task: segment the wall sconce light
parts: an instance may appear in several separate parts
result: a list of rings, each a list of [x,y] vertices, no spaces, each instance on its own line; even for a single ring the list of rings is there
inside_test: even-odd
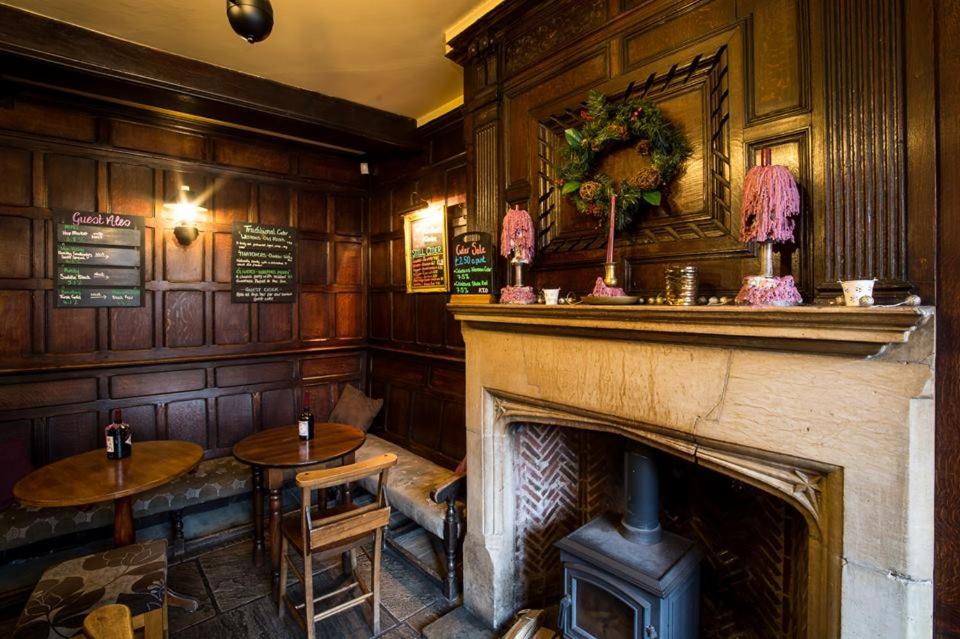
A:
[[[178,202],[172,203],[165,203],[163,208],[176,223],[174,230],[174,235],[180,245],[185,247],[190,245],[199,235],[199,231],[196,225],[196,221],[200,214],[205,213],[207,209],[189,200],[188,195],[191,188],[186,185],[181,186]]]

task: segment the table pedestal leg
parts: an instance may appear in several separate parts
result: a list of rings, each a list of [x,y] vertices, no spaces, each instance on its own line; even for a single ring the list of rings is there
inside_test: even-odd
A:
[[[132,502],[130,496],[115,499],[115,513],[113,537],[114,546],[119,547],[129,545],[135,542],[135,531],[132,510]]]
[[[279,583],[280,551],[281,547],[280,538],[281,508],[281,497],[280,492],[282,487],[283,477],[282,471],[278,469],[267,469],[267,485],[269,493],[270,540],[273,577],[273,582],[275,586]]]
[[[355,557],[352,550],[346,552],[341,555],[342,571],[343,575],[353,578],[356,566]],[[343,505],[348,507],[353,505],[351,483],[348,482],[343,485]],[[342,465],[349,465],[356,462],[355,453],[351,453],[342,457]]]
[[[253,505],[254,531],[254,549],[255,553],[264,549],[264,532],[263,509],[263,472],[260,467],[252,466],[252,475],[253,489],[252,493]]]

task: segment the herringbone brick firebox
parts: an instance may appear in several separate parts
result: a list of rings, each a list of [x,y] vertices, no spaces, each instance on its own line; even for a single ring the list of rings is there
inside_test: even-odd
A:
[[[718,473],[662,452],[658,458],[661,480],[661,521],[664,528],[697,541],[703,551],[701,602],[701,637],[708,639],[797,639],[806,636],[807,526],[803,516],[787,503],[770,494]],[[521,424],[514,427],[516,463],[515,555],[517,568],[516,602],[532,606],[547,606],[558,603],[563,594],[562,566],[556,542],[605,511],[623,509],[622,467],[624,451],[630,446],[629,440],[618,435],[550,425]]]

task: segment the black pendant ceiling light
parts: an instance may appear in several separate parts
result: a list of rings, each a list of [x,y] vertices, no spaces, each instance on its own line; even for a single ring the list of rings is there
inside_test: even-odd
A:
[[[269,0],[227,0],[227,15],[233,30],[251,44],[265,40],[270,34],[274,25],[273,10]]]

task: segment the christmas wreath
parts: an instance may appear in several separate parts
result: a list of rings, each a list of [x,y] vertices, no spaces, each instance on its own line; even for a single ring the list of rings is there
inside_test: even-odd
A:
[[[630,98],[632,84],[622,99],[612,103],[600,92],[591,92],[580,114],[581,127],[565,129],[566,146],[562,154],[563,162],[559,169],[559,185],[563,195],[569,197],[579,212],[599,218],[598,226],[609,212],[611,196],[616,195],[616,228],[621,230],[628,226],[637,212],[644,206],[660,206],[663,190],[677,174],[682,164],[690,156],[690,146],[682,133],[665,120],[659,107],[641,98]],[[648,165],[631,178],[616,183],[608,176],[595,170],[595,161],[606,149],[634,141],[636,152],[648,159]]]

